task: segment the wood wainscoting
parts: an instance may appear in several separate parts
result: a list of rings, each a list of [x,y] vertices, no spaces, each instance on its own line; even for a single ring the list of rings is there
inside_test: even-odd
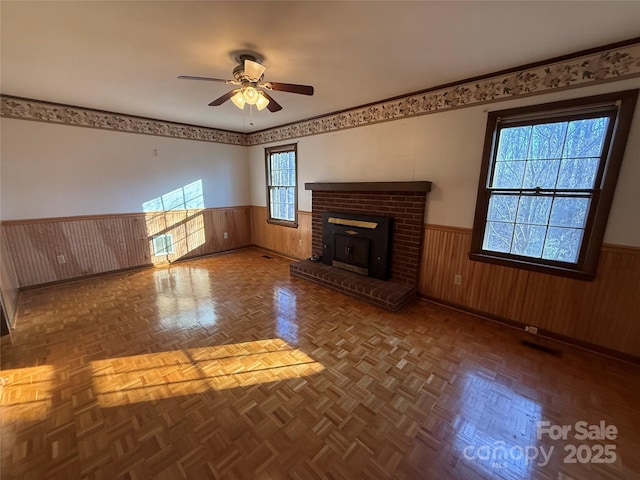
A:
[[[298,211],[298,227],[296,228],[267,223],[267,211],[266,207],[258,206],[251,206],[251,228],[252,244],[281,254],[293,258],[300,259],[309,258],[311,254],[311,220],[312,216],[311,212],[302,211]]]
[[[419,288],[419,293],[424,297],[520,324],[536,326],[558,338],[589,346],[595,346],[640,358],[640,291],[640,248],[603,245],[596,278],[592,281],[584,281],[468,260],[472,229],[426,225]],[[461,286],[453,284],[456,273],[462,276]]]
[[[8,245],[4,228],[0,228],[0,293],[9,324],[12,325],[17,307],[19,289],[19,285],[13,261],[9,252]]]
[[[3,237],[6,241],[6,250],[13,262],[19,287],[25,287],[72,279],[102,273],[173,261],[247,246],[251,244],[250,206],[128,214],[118,214],[8,221],[2,222]],[[167,255],[155,256],[153,248],[153,235],[168,234],[172,236],[173,252]]]

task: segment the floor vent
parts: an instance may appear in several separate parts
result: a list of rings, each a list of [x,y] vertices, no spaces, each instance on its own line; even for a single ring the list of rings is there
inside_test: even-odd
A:
[[[562,355],[562,351],[545,346],[544,346],[537,343],[526,340],[522,340],[522,345],[550,354],[559,357]]]

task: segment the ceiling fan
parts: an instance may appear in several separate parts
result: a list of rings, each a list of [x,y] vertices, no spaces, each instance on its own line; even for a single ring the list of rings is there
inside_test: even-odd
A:
[[[255,105],[258,110],[262,110],[266,107],[271,112],[281,111],[282,107],[271,97],[267,91],[279,91],[307,95],[314,95],[314,90],[313,86],[274,82],[263,82],[264,73],[267,68],[261,64],[263,58],[260,54],[250,51],[232,52],[232,57],[238,64],[233,71],[234,80],[229,80],[207,77],[180,75],[178,79],[199,80],[218,82],[223,82],[230,85],[238,85],[236,89],[230,91],[209,103],[209,106],[218,106],[230,99],[238,108],[243,109],[246,104]]]

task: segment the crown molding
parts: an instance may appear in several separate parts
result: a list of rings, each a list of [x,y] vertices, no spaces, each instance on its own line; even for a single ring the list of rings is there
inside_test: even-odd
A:
[[[541,94],[640,77],[640,37],[626,41],[500,72],[366,105],[248,134],[153,119],[37,100],[3,95],[0,99],[0,116],[14,118],[133,133],[153,135],[242,146],[258,145],[407,118]]]

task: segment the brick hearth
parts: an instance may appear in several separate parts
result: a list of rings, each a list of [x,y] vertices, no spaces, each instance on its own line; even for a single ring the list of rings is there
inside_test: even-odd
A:
[[[322,216],[323,212],[362,213],[394,217],[394,223],[392,235],[391,278],[386,282],[316,263],[304,261],[291,265],[290,274],[325,285],[379,306],[393,310],[397,310],[415,296],[416,292],[423,239],[423,227],[427,193],[430,189],[430,182],[378,182],[374,183],[306,183],[305,188],[312,191],[312,252],[317,255],[322,255]]]
[[[313,262],[309,260],[303,260],[290,265],[290,274],[339,291],[353,297],[392,311],[397,311],[416,296],[416,288],[408,285],[389,281],[385,281],[336,268],[319,262]]]

